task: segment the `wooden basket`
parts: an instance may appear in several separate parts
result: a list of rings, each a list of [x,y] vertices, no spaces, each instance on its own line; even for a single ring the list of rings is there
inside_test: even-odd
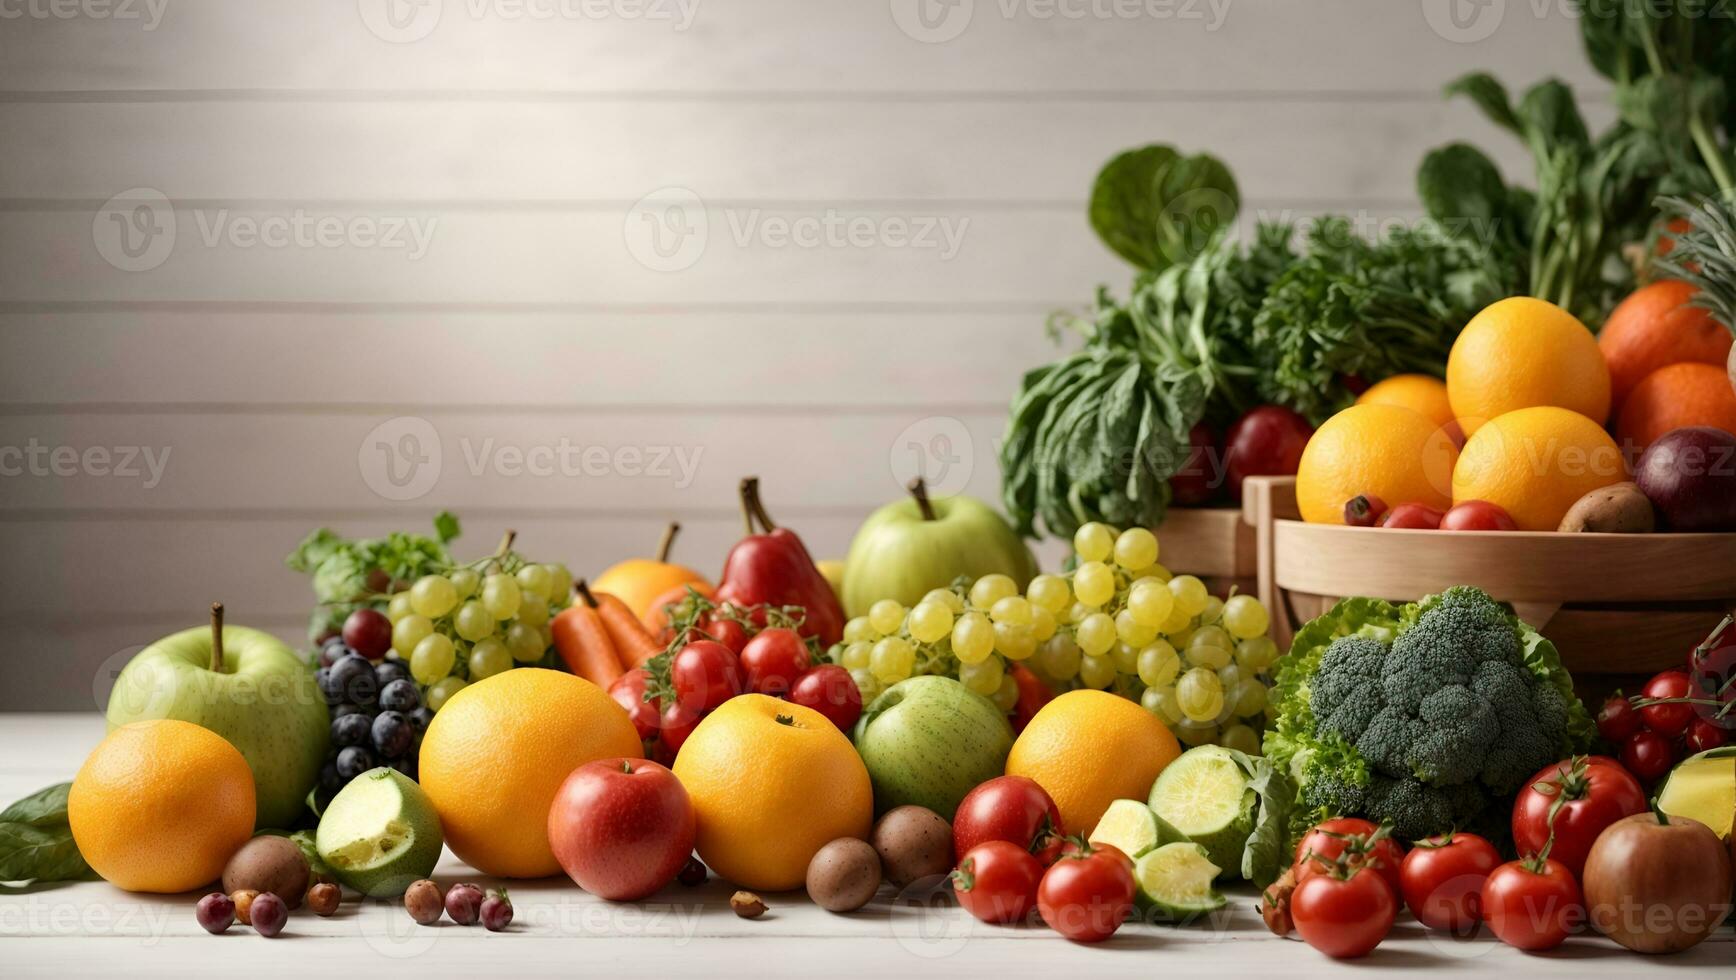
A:
[[[1213,595],[1226,596],[1232,588],[1241,593],[1255,594],[1258,584],[1258,565],[1256,547],[1256,529],[1252,511],[1245,505],[1239,508],[1170,508],[1162,525],[1154,530],[1161,542],[1160,563],[1176,574],[1189,574],[1203,579]]]
[[[1736,603],[1736,534],[1572,534],[1537,532],[1448,532],[1345,527],[1301,522],[1292,478],[1256,478],[1246,490],[1259,566],[1257,594],[1272,612],[1274,639],[1286,648],[1295,630],[1350,595],[1408,602],[1454,585],[1475,585],[1513,606],[1519,616],[1554,642],[1585,692],[1601,693],[1686,662],[1687,655]]]

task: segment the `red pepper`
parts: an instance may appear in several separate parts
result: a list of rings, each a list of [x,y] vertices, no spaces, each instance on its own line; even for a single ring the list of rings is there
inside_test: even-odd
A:
[[[836,595],[796,533],[774,524],[759,501],[757,476],[742,479],[740,493],[747,534],[728,554],[715,596],[717,603],[730,603],[742,608],[799,606],[806,612],[799,632],[818,638],[825,647],[838,642],[842,637],[844,614]],[[764,530],[762,534],[755,527],[756,519]]]
[[[1054,692],[1034,673],[1021,663],[1013,663],[1008,671],[1018,686],[1019,694],[1011,719],[1015,733],[1020,733],[1041,708],[1055,697]]]

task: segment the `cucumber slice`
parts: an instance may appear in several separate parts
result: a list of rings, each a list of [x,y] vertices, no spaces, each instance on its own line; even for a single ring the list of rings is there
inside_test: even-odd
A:
[[[1227,905],[1227,899],[1210,886],[1221,869],[1209,860],[1203,847],[1195,843],[1181,842],[1160,846],[1135,861],[1134,874],[1137,886],[1139,906],[1151,921],[1183,923]]]
[[[1107,844],[1118,848],[1130,858],[1137,858],[1162,845],[1188,840],[1185,836],[1157,815],[1144,803],[1134,800],[1122,799],[1113,801],[1088,838],[1091,844]]]
[[[1190,749],[1165,768],[1153,786],[1150,796],[1150,808],[1187,838],[1205,848],[1210,861],[1223,870],[1226,877],[1239,877],[1241,856],[1254,825],[1257,795],[1249,786],[1249,776],[1228,749],[1209,745]]]

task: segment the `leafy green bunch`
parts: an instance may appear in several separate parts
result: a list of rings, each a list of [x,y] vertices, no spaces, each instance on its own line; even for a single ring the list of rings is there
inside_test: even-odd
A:
[[[434,519],[434,535],[428,536],[397,531],[378,538],[348,539],[327,528],[314,529],[284,561],[290,569],[311,576],[311,584],[318,604],[310,620],[309,635],[311,640],[340,627],[350,613],[392,589],[394,583],[411,583],[420,577],[449,569],[454,564],[446,546],[461,533],[457,517],[444,511]]]

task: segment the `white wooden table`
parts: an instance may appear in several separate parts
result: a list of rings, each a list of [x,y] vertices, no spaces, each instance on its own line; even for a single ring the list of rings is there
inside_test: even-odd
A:
[[[901,897],[884,888],[878,901],[854,915],[826,914],[797,893],[765,896],[772,911],[756,921],[739,920],[728,908],[729,887],[715,879],[695,890],[674,886],[644,903],[616,905],[595,899],[562,879],[510,884],[516,915],[510,931],[492,935],[479,927],[417,927],[396,904],[347,901],[332,919],[297,911],[277,940],[265,940],[239,924],[219,938],[206,935],[193,920],[193,897],[132,896],[101,882],[35,887],[0,887],[0,977],[108,974],[181,977],[219,971],[236,978],[454,974],[676,977],[855,976],[1152,976],[1351,975],[1360,970],[1492,975],[1522,970],[1534,975],[1627,976],[1666,966],[1676,975],[1728,976],[1736,961],[1736,935],[1728,929],[1686,954],[1661,961],[1641,958],[1598,938],[1577,938],[1551,954],[1528,957],[1489,939],[1459,942],[1429,934],[1407,917],[1374,955],[1350,966],[1330,961],[1299,942],[1276,940],[1258,922],[1249,890],[1236,894],[1231,907],[1209,924],[1176,929],[1132,922],[1100,947],[1075,946],[1043,928],[994,928],[978,923],[944,899]],[[71,777],[104,728],[97,715],[0,715],[0,802]],[[447,854],[435,874],[443,882],[486,881]]]

